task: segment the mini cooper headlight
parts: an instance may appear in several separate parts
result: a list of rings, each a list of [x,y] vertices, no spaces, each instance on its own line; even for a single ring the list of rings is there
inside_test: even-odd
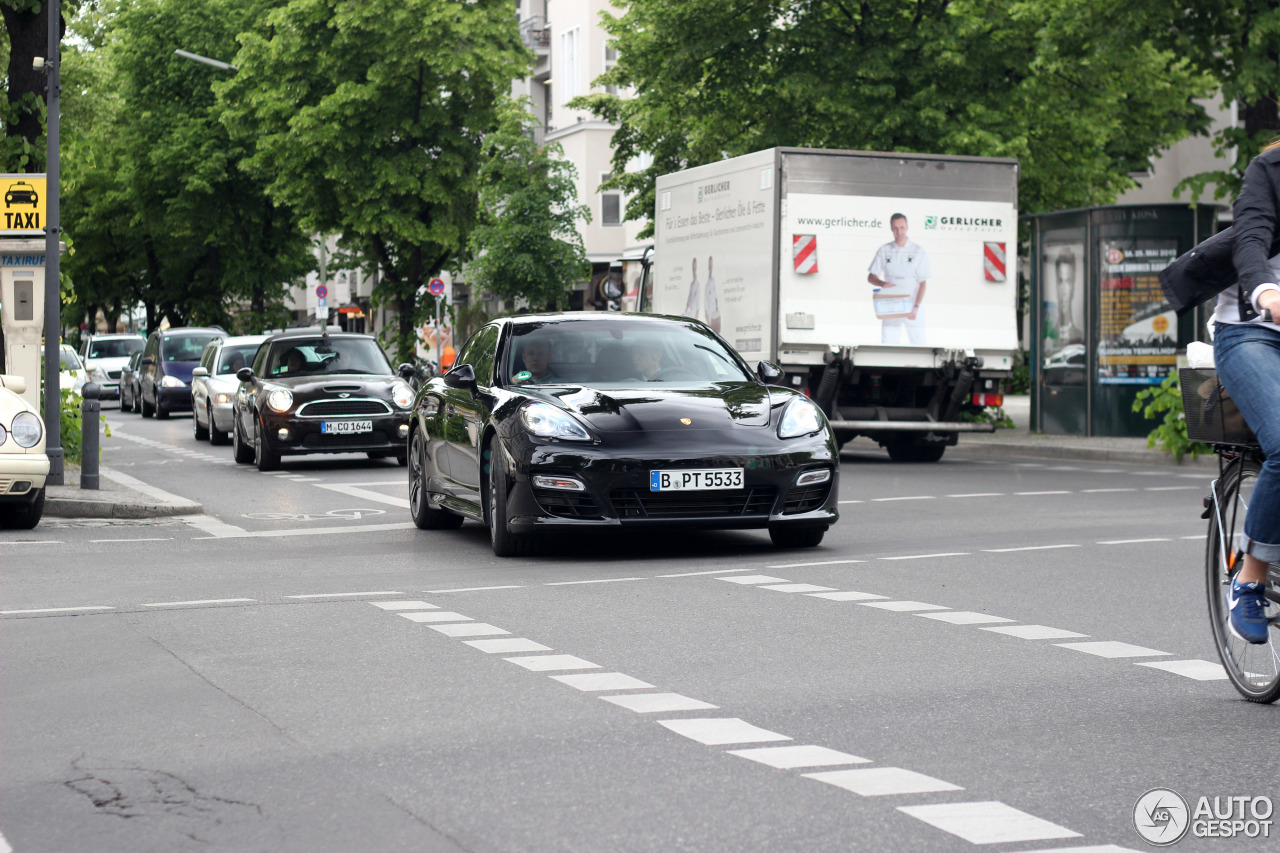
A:
[[[394,404],[400,408],[407,408],[411,407],[414,399],[414,390],[406,383],[398,382],[393,385],[392,396]]]
[[[521,411],[521,420],[525,428],[533,435],[544,438],[555,438],[578,441],[591,441],[591,436],[582,425],[564,412],[549,404],[533,402],[525,405]]]
[[[19,412],[12,421],[11,430],[14,439],[22,448],[30,448],[36,446],[40,441],[43,435],[43,424],[38,416],[30,412]]]
[[[787,406],[778,429],[778,436],[783,439],[803,436],[817,432],[823,428],[823,415],[818,406],[806,397],[797,397]]]
[[[267,406],[274,411],[282,413],[286,411],[292,406],[293,400],[293,395],[289,390],[281,388],[271,390],[267,396]]]
[[[186,383],[174,376],[167,375],[162,378],[160,383],[162,387],[169,388],[174,388],[185,387]]]

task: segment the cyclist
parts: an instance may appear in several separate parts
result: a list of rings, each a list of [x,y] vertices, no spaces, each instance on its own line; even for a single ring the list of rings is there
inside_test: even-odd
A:
[[[1232,260],[1236,283],[1219,293],[1213,318],[1215,362],[1218,376],[1261,443],[1266,460],[1257,479],[1245,519],[1243,542],[1244,561],[1231,583],[1229,624],[1233,633],[1249,643],[1266,644],[1268,637],[1265,594],[1268,564],[1280,560],[1280,324],[1268,320],[1280,320],[1280,254],[1275,250],[1280,233],[1280,140],[1275,141],[1250,163],[1234,208]]]

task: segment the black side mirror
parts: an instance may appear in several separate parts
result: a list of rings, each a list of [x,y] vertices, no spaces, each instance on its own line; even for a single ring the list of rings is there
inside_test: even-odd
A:
[[[756,372],[761,381],[767,384],[773,384],[784,375],[778,367],[767,361],[760,361],[757,365]]]
[[[151,356],[146,356],[140,360],[139,364],[143,366],[148,366],[154,364],[154,360]]]
[[[403,363],[398,366],[397,371],[398,375],[403,379],[411,381],[416,377],[416,369],[411,363]]]
[[[468,389],[474,392],[477,387],[476,377],[472,366],[468,364],[463,364],[454,367],[444,375],[444,382],[446,386],[459,389]]]
[[[252,369],[248,367],[243,367],[237,371],[236,376],[242,382],[250,382],[254,379],[254,375]]]

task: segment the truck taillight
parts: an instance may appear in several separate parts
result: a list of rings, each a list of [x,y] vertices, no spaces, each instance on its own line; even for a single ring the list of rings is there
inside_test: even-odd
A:
[[[804,386],[801,390],[805,397],[811,397],[809,386]]]
[[[1003,394],[999,393],[974,393],[972,396],[972,402],[974,406],[989,407],[1001,407],[1003,404]]]

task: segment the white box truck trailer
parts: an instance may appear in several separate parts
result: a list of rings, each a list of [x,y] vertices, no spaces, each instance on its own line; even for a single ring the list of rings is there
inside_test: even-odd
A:
[[[822,406],[842,443],[859,435],[874,439],[899,461],[937,461],[962,432],[993,431],[994,425],[963,418],[1001,402],[999,382],[1010,374],[1017,351],[1017,162],[1010,159],[775,148],[663,176],[656,183],[655,239],[652,254],[639,253],[646,267],[640,307],[657,313],[695,317],[709,324],[749,362],[771,361],[783,370],[783,382],[806,391]]]

